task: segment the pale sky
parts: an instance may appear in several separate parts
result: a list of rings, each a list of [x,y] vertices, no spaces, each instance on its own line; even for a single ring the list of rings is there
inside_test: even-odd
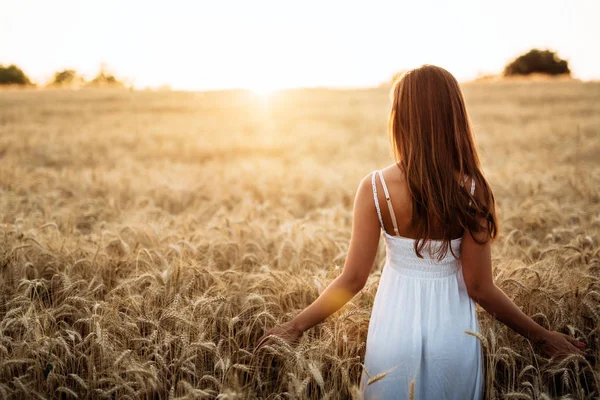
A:
[[[549,48],[568,60],[575,77],[583,79],[600,79],[600,0],[480,0],[347,1],[319,0],[286,1],[246,0],[169,1],[135,0],[0,0],[0,64],[18,64],[35,82],[44,83],[57,69],[75,69],[91,78],[103,62],[118,77],[126,79],[137,87],[169,85],[177,89],[210,89],[240,87],[260,90],[306,86],[357,87],[376,85],[389,78],[396,71],[430,63],[445,67],[460,80],[472,79],[479,73],[498,73],[509,60],[532,48]]]

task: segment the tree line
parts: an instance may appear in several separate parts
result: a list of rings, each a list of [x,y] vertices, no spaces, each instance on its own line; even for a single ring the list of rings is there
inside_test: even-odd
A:
[[[524,76],[532,74],[563,75],[570,76],[571,72],[567,61],[560,58],[556,52],[548,50],[533,49],[528,52],[519,56],[507,64],[504,68],[502,74],[504,76]],[[85,80],[82,76],[72,69],[67,69],[56,72],[51,80],[46,86],[64,87],[83,86],[118,86],[123,87],[124,83],[119,80],[112,74],[107,71],[105,66],[101,66],[100,70],[96,76],[89,81]],[[20,68],[15,65],[10,65],[6,67],[0,64],[0,85],[32,85],[31,81],[28,77]],[[402,71],[393,76],[393,81],[402,75]]]
[[[518,76],[525,76],[533,74],[539,74],[551,76],[557,76],[559,75],[571,77],[571,71],[566,60],[560,58],[556,52],[549,50],[533,49],[517,57],[506,65],[500,75],[505,77]],[[391,81],[394,82],[402,76],[407,71],[400,71],[393,75]]]
[[[116,78],[112,73],[108,72],[107,68],[103,65],[93,79],[87,80],[75,70],[71,69],[67,69],[55,72],[50,81],[43,86],[51,87],[88,87],[109,86],[124,87],[125,83]],[[15,65],[4,66],[0,64],[0,85],[14,85],[31,86],[35,85],[25,73],[22,69]]]

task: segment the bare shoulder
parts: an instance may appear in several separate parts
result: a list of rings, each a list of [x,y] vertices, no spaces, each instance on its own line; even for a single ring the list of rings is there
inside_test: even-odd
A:
[[[372,180],[373,172],[374,171],[370,172],[362,178],[357,187],[355,195],[355,202],[358,201],[362,203],[366,201],[368,198],[372,198],[373,194],[372,185]]]
[[[369,218],[375,215],[376,209],[374,206],[374,193],[372,183],[373,171],[363,177],[358,185],[355,195],[354,204],[354,211],[355,215],[362,215]]]
[[[398,164],[394,163],[380,169],[383,175],[386,183],[396,182],[394,183],[405,183],[406,181],[405,176],[402,172],[401,168]]]
[[[362,192],[366,191],[372,187],[372,180],[373,172],[375,171],[371,171],[361,179],[360,183],[358,185],[358,192]]]
[[[391,197],[394,199],[393,202],[400,207],[406,207],[411,198],[407,180],[400,166],[394,163],[385,167],[381,171],[388,189]],[[382,185],[379,181],[378,186]]]
[[[381,185],[377,172],[379,171],[383,174],[385,182],[389,186],[391,182],[397,183],[401,181],[405,181],[404,177],[399,168],[396,164],[392,164],[378,170],[374,170],[370,172],[362,178],[358,186],[358,191],[360,192],[370,190],[372,189],[373,177],[374,173],[377,176],[375,180],[377,188]]]

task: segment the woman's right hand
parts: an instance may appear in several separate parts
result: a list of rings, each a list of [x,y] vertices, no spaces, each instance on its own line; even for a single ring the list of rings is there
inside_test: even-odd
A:
[[[548,333],[538,342],[546,355],[550,357],[561,357],[573,354],[585,355],[582,349],[585,347],[585,343],[579,341],[565,334],[554,331],[548,331]]]

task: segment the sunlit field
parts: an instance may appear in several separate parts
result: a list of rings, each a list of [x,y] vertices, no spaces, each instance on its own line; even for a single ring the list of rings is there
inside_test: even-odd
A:
[[[111,398],[327,399],[360,398],[358,390],[370,312],[385,257],[383,241],[367,285],[354,299],[326,321],[305,333],[299,347],[274,346],[253,356],[254,344],[266,329],[287,320],[310,304],[342,269],[350,236],[353,197],[359,181],[366,175],[393,162],[386,131],[389,102],[388,88],[350,91],[300,90],[257,95],[251,92],[132,92],[119,89],[0,91],[0,398]],[[486,173],[498,202],[501,234],[492,247],[495,281],[521,308],[545,327],[567,333],[586,343],[592,354],[550,362],[525,340],[480,310],[481,338],[485,349],[486,399],[594,399],[600,396],[600,99],[599,83],[561,82],[512,82],[463,86]]]

